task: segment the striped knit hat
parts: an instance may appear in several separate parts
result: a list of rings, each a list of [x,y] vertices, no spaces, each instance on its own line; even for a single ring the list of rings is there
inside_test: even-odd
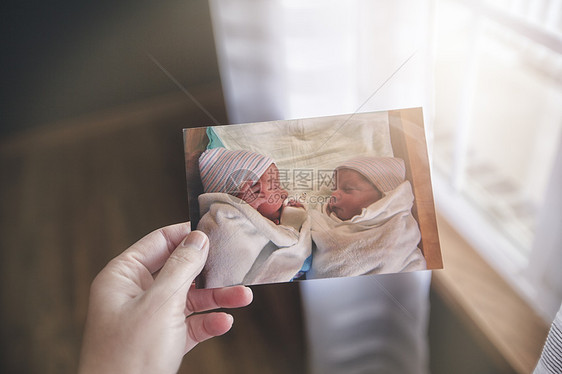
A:
[[[354,170],[358,172],[374,185],[380,192],[385,193],[395,189],[397,187],[405,180],[405,165],[402,159],[390,157],[357,157],[345,162],[336,168],[336,170],[345,168]]]
[[[239,186],[245,181],[250,180],[255,184],[273,162],[271,158],[265,156],[257,153],[241,150],[234,151],[223,148],[215,148],[204,151],[199,159],[199,166],[202,183],[206,193],[215,192],[220,192],[234,194],[239,191]]]

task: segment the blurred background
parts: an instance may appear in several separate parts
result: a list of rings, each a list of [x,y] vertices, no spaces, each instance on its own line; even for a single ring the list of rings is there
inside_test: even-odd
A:
[[[435,271],[430,292],[431,310],[427,329],[431,372],[529,372],[536,361],[548,327],[562,300],[561,250],[562,128],[562,1],[544,0],[306,1],[128,1],[85,4],[60,0],[39,5],[26,1],[3,3],[0,23],[2,43],[2,95],[0,115],[0,292],[2,311],[0,322],[2,372],[75,372],[90,282],[107,261],[154,228],[188,219],[181,129],[185,127],[326,115],[423,106],[445,270]],[[307,372],[308,352],[299,288],[294,284],[254,288],[256,296],[252,307],[236,312],[237,324],[230,335],[203,344],[184,360],[183,369],[204,373]],[[528,335],[519,352],[509,348]],[[494,319],[508,321],[498,330]],[[488,293],[497,285],[495,297]]]

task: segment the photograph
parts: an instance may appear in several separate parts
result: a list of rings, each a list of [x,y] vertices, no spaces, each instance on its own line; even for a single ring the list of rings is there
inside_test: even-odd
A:
[[[438,269],[443,267],[438,237],[421,108],[407,109],[312,118],[184,129],[184,140],[189,212],[192,228],[205,232],[209,238],[211,248],[207,262],[197,282],[199,288],[214,288],[240,284],[248,285]]]

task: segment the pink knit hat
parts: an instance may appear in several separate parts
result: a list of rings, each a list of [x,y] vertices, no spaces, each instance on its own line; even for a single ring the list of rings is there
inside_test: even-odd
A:
[[[389,192],[399,186],[405,179],[405,165],[402,159],[390,157],[357,157],[345,162],[336,168],[336,170],[344,168],[357,171],[373,184],[378,189],[383,193]]]
[[[273,162],[272,158],[253,152],[241,150],[234,151],[223,148],[214,148],[204,151],[199,159],[199,166],[201,178],[205,192],[220,192],[232,194],[237,193],[242,182],[250,180],[255,184]]]

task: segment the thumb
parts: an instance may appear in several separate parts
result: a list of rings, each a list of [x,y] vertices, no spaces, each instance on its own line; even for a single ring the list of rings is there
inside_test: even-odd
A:
[[[172,253],[160,271],[153,284],[150,291],[153,295],[153,301],[161,306],[165,303],[171,302],[181,307],[181,311],[185,306],[186,296],[191,285],[195,278],[202,270],[208,255],[209,243],[207,235],[200,231],[193,231],[185,237],[185,238]]]

